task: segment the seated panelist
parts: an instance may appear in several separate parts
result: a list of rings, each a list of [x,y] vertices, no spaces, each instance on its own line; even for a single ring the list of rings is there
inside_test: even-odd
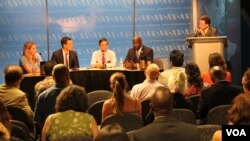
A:
[[[141,37],[137,36],[136,35],[133,39],[133,47],[128,50],[126,58],[124,64],[125,62],[124,66],[125,68],[130,69],[137,68],[137,64],[139,64],[140,60],[145,60],[146,62],[148,61],[153,62],[153,57],[154,57],[153,53],[153,49],[150,48],[145,46],[142,44],[142,40]]]
[[[92,55],[91,64],[90,62],[91,66],[91,67],[96,68],[112,68],[116,66],[116,61],[117,63],[115,52],[108,49],[109,47],[108,40],[105,38],[101,38],[99,41],[99,50],[94,51]]]

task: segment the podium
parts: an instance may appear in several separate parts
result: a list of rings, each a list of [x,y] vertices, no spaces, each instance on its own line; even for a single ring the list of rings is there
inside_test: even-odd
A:
[[[208,70],[209,68],[208,60],[209,54],[216,52],[220,53],[224,58],[225,59],[224,49],[227,47],[227,37],[225,36],[217,36],[213,37],[190,37],[186,38],[186,40],[189,44],[190,52],[191,59],[190,60],[198,65],[200,69],[201,73],[202,73]]]

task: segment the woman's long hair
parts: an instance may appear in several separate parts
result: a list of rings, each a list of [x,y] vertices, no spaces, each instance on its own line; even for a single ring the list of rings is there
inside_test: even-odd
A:
[[[124,74],[117,72],[113,74],[112,75],[110,79],[111,86],[113,94],[113,96],[115,100],[113,104],[114,109],[117,115],[118,114],[122,114],[122,109],[124,105],[124,95],[126,91],[127,86],[127,82]]]
[[[232,103],[232,107],[228,110],[228,115],[229,121],[235,125],[240,124],[245,124],[250,125],[250,95],[246,94],[247,93],[243,93],[234,98],[234,99]]]
[[[29,51],[34,44],[35,46],[35,42],[28,41],[24,43],[23,50],[23,56],[25,56],[28,60],[28,61],[32,63],[36,63],[37,61],[37,60],[34,55],[33,57],[29,52]]]

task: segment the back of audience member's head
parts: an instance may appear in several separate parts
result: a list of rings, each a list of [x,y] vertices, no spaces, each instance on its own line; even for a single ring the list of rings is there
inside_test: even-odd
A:
[[[159,69],[158,65],[157,65],[153,63],[149,65],[148,65],[144,73],[147,79],[155,80],[159,77],[160,73],[160,69]]]
[[[208,62],[209,64],[209,68],[211,68],[215,66],[219,66],[224,70],[228,69],[227,68],[227,66],[223,57],[220,53],[214,52],[216,53],[213,53],[209,54]]]
[[[46,61],[46,63],[44,65],[44,69],[45,75],[50,76],[52,75],[53,68],[56,64],[57,63],[53,60],[48,60],[50,61]]]
[[[190,62],[186,64],[185,68],[185,72],[187,76],[187,80],[190,85],[193,85],[197,87],[203,87],[203,79],[202,81],[200,70],[197,64],[195,63]]]
[[[10,132],[10,118],[11,120],[10,114],[9,114],[5,105],[1,99],[0,102],[0,121]]]
[[[242,78],[242,82],[243,88],[246,94],[247,92],[249,95],[250,91],[250,68],[248,68],[244,73],[243,77]]]
[[[233,123],[234,125],[241,124],[245,124],[250,125],[250,95],[243,93],[235,97],[233,101],[232,100],[232,105],[230,109],[228,110],[228,114],[229,122]]]
[[[107,125],[100,129],[100,131],[95,140],[96,141],[129,141],[129,139],[127,135],[123,130],[121,126],[118,124],[109,124],[111,125]]]
[[[14,65],[11,65],[7,66],[4,70],[5,78],[5,82],[7,85],[11,85],[15,83],[20,80],[22,80],[23,76],[23,72],[21,67]]]
[[[183,52],[182,52],[179,50],[173,50],[172,52],[171,50],[170,56],[170,60],[173,66],[176,67],[181,67],[183,64],[184,60],[184,56]]]
[[[82,112],[86,112],[86,111],[88,108],[88,101],[85,89],[83,87],[74,85],[70,85],[68,86],[62,90],[56,100],[56,103],[55,108],[57,112],[61,112],[69,110],[72,110]]]
[[[115,104],[114,102],[115,107],[114,107],[117,114],[121,114],[122,113],[122,109],[124,104],[124,94],[126,91],[127,87],[127,83],[126,78],[124,74],[119,72],[115,72],[117,73],[112,74],[110,78],[110,84],[113,94],[113,95],[115,99]]]
[[[69,70],[67,66],[63,64],[58,64],[54,66],[52,73],[52,75],[56,83],[69,83],[70,79],[69,72]]]
[[[150,100],[151,100],[151,108],[153,111],[155,115],[155,117],[159,115],[165,115],[169,113],[171,110],[172,112],[173,106],[173,96],[168,88],[167,88],[163,86],[159,86],[161,87],[157,87]]]
[[[218,82],[222,80],[225,80],[226,78],[226,73],[224,69],[219,66],[216,66],[212,67],[209,71],[211,78],[214,83]]]

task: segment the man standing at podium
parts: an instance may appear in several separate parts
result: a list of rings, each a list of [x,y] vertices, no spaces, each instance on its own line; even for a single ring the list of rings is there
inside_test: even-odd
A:
[[[199,25],[199,29],[196,30],[194,34],[195,37],[208,37],[217,36],[217,29],[211,26],[210,25],[211,20],[210,19],[208,16],[205,15],[200,17]]]

